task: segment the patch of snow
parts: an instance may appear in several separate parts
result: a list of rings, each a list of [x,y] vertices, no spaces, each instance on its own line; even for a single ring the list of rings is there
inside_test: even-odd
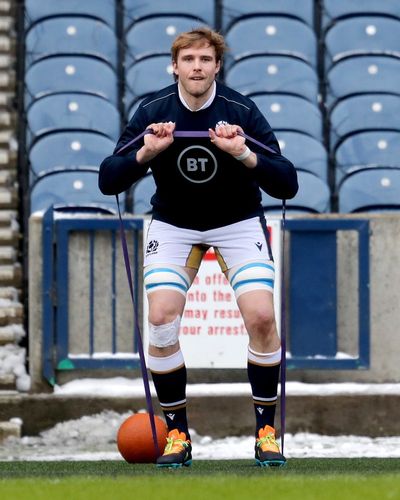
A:
[[[98,414],[60,423],[51,429],[44,431],[38,436],[25,436],[20,439],[13,437],[6,439],[0,447],[0,460],[5,461],[19,460],[40,461],[63,460],[123,460],[117,449],[116,438],[119,427],[132,413],[119,414],[112,411],[105,411]],[[287,458],[329,458],[346,456],[350,458],[363,457],[400,458],[400,436],[376,438],[353,436],[325,436],[309,433],[285,434],[285,454]],[[233,437],[229,436],[223,439],[213,439],[208,436],[200,436],[191,429],[194,459],[254,459],[254,437],[250,436]]]

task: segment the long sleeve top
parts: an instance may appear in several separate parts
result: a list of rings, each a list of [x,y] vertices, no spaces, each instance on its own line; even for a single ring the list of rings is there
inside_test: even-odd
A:
[[[153,208],[153,218],[178,226],[202,231],[223,226],[262,214],[260,188],[273,197],[280,199],[289,199],[294,197],[298,189],[296,169],[291,162],[282,155],[276,138],[268,122],[252,100],[217,82],[215,97],[211,105],[198,111],[188,110],[179,98],[177,84],[170,85],[143,101],[121,135],[113,154],[102,161],[99,174],[99,187],[103,194],[111,195],[125,191],[148,172],[150,167],[156,186],[156,191],[151,201]],[[143,139],[118,154],[123,146],[146,129],[151,123],[176,122],[176,131],[206,131],[224,123],[241,126],[246,134],[273,149],[276,153],[271,153],[252,143],[247,145],[257,154],[257,166],[251,169],[211,143],[210,138],[175,138],[172,144],[148,163],[140,165],[136,160],[136,154],[143,144]]]

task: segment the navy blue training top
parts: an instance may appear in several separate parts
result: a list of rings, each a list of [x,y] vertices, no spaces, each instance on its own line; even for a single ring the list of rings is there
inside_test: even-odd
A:
[[[165,88],[143,101],[121,135],[113,154],[102,161],[99,174],[99,187],[103,194],[112,195],[125,191],[151,169],[157,189],[151,200],[153,208],[153,218],[173,225],[202,231],[230,224],[262,214],[260,188],[273,197],[280,199],[289,199],[295,196],[298,189],[296,170],[291,162],[281,155],[278,143],[268,122],[252,100],[217,82],[215,98],[208,108],[192,112],[184,106],[179,97],[176,83]],[[222,122],[241,126],[246,134],[273,149],[277,154],[270,153],[251,143],[247,145],[257,154],[258,164],[254,169],[249,168],[211,143],[210,138],[175,138],[171,145],[148,163],[141,165],[136,162],[136,153],[143,145],[142,139],[119,154],[115,154],[122,146],[141,133],[153,122],[176,122],[176,131],[207,131]]]

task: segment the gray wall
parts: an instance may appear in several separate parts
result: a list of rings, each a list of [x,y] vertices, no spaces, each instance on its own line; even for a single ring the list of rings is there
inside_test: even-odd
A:
[[[288,379],[308,382],[400,382],[400,343],[398,338],[400,325],[399,291],[400,275],[400,218],[396,213],[386,215],[368,215],[370,222],[370,293],[371,363],[369,370],[293,370],[288,373]],[[47,383],[43,382],[41,372],[42,320],[42,219],[40,214],[33,214],[30,219],[29,253],[29,363],[32,382],[32,391],[36,392],[50,389]],[[357,255],[358,247],[356,234],[338,234],[338,334],[340,350],[350,353],[357,352],[357,319]],[[85,264],[83,255],[87,244],[84,234],[73,242],[73,261],[76,265],[71,267],[71,278],[74,283],[74,290],[81,290],[78,300],[71,301],[71,320],[75,332],[80,332],[84,328],[86,305],[82,310],[85,300],[84,286],[80,279],[85,280]],[[121,285],[121,291],[118,296],[118,306],[121,311],[122,324],[130,325],[127,313],[131,308],[130,298],[125,285]],[[104,252],[104,261],[107,261],[110,247],[107,235],[101,234],[96,241],[97,248],[96,261]],[[95,313],[100,332],[103,324],[107,324],[107,310],[105,301],[102,307],[98,307]],[[107,269],[100,270],[100,275],[105,285],[98,288],[99,304],[107,289]],[[75,352],[84,341],[78,333],[70,339]],[[100,348],[108,349],[108,340],[98,338]],[[338,218],[336,214],[309,217],[325,219]],[[124,271],[122,267],[118,271],[118,281],[124,282]],[[366,218],[365,216],[341,215],[340,218]],[[69,378],[82,375],[82,373],[68,372]],[[120,329],[123,335],[133,330],[129,326],[128,330]],[[215,374],[210,374],[210,380],[216,381]],[[115,376],[115,373],[102,373],[101,375]],[[226,376],[232,382],[232,373]],[[106,337],[108,329],[103,328]],[[124,342],[130,342],[125,338]]]

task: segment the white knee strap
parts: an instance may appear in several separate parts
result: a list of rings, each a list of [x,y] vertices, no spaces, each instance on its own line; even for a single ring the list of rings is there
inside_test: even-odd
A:
[[[249,291],[261,289],[267,290],[273,293],[274,283],[274,278],[275,274],[274,269],[274,263],[271,261],[264,262],[260,261],[252,261],[245,264],[236,266],[235,266],[229,270],[228,278],[233,289],[236,297],[237,298],[244,293]]]
[[[153,346],[161,348],[174,345],[178,342],[179,334],[179,329],[181,320],[181,316],[179,314],[172,322],[160,325],[154,325],[151,323],[149,323],[149,344]]]
[[[186,296],[188,290],[190,286],[190,279],[183,267],[171,265],[153,264],[152,265],[146,266],[144,270],[144,285],[147,294],[163,289],[174,290]]]

